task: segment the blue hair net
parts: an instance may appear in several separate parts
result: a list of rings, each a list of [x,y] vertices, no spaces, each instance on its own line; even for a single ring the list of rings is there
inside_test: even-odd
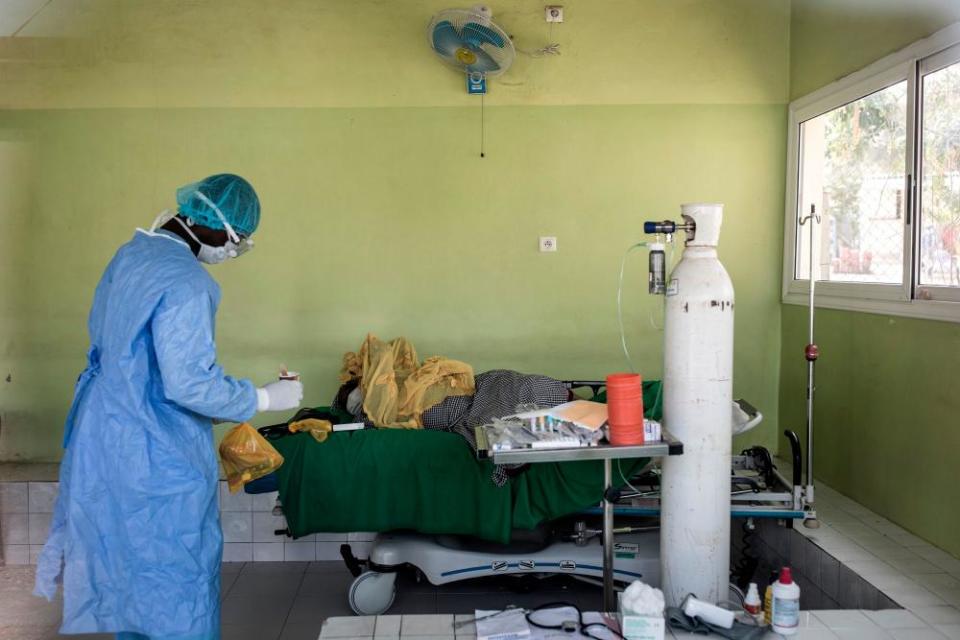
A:
[[[198,190],[219,208],[228,222],[239,235],[249,237],[258,227],[260,216],[260,205],[258,197],[251,184],[241,177],[233,174],[216,174],[197,182],[188,184],[178,188],[176,196],[179,213],[193,219],[196,223],[214,229],[224,229],[224,225],[213,209],[195,194]]]

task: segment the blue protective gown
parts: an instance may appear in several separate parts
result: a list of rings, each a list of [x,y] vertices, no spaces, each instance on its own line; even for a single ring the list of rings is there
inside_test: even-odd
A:
[[[47,542],[37,563],[36,594],[53,598],[61,568],[64,593],[62,633],[133,632],[156,638],[200,639],[219,638],[220,565],[223,548],[217,497],[218,477],[211,418],[246,422],[256,413],[257,399],[254,384],[227,376],[215,360],[214,319],[220,295],[218,286],[182,240],[164,231],[151,234],[139,230],[115,255],[97,287],[90,316],[88,366],[80,376],[65,427],[65,452],[60,471],[60,489]]]

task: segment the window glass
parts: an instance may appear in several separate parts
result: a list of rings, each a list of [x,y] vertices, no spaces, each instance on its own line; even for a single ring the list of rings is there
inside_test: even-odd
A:
[[[805,217],[813,204],[822,217],[815,249],[818,280],[890,284],[901,284],[903,280],[903,245],[905,202],[904,194],[905,182],[907,83],[903,81],[809,120],[801,123],[800,170],[798,188],[798,214]],[[810,234],[808,226],[797,225],[795,278],[809,279]]]
[[[920,284],[938,286],[960,286],[960,267],[957,262],[960,251],[960,62],[926,75],[922,82],[922,158],[920,216],[920,271],[918,275]]]

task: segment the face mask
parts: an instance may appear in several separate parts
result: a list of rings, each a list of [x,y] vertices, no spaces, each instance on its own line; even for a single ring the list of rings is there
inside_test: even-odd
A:
[[[197,255],[197,259],[206,264],[218,264],[223,262],[229,258],[234,258],[242,253],[238,250],[239,246],[231,241],[222,246],[216,247],[206,244],[199,240],[190,228],[191,227],[179,217],[172,218],[176,220],[187,233],[200,247]]]
[[[200,247],[197,255],[197,259],[207,264],[219,264],[230,258],[236,258],[253,248],[254,244],[252,239],[240,237],[226,219],[218,207],[201,192],[195,190],[194,194],[214,211],[221,221],[228,236],[228,240],[223,246],[217,247],[206,244],[199,240],[190,227],[194,223],[190,219],[185,223],[181,218],[167,211],[161,213],[155,221],[151,231],[167,222],[171,219],[175,219],[187,233]]]

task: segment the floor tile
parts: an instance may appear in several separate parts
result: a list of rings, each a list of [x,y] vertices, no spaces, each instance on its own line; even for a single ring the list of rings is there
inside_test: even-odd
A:
[[[297,591],[298,596],[315,596],[347,599],[348,590],[354,579],[347,571],[337,573],[305,573]]]
[[[384,615],[377,616],[376,620],[374,636],[379,640],[385,640],[399,638],[401,627],[401,615]]]
[[[888,631],[878,628],[873,629],[859,628],[842,628],[831,630],[839,640],[890,640],[894,637]],[[779,640],[782,636],[768,634],[768,638],[775,638]],[[801,640],[806,639],[801,634]]]
[[[802,630],[799,634],[793,637],[799,640],[835,640],[839,637],[830,630],[823,628],[812,628]],[[700,640],[705,636],[689,634],[683,637],[692,640]],[[782,636],[776,636],[769,632],[766,637],[779,639]]]
[[[944,636],[936,630],[931,628],[925,629],[895,629],[890,632],[893,637],[897,640],[944,640]]]
[[[239,575],[232,587],[231,594],[284,595],[292,599],[297,592],[304,578],[304,573],[252,573],[246,568]]]
[[[885,534],[902,546],[907,547],[921,547],[928,544],[926,541],[911,533],[905,531],[903,532],[889,532]]]
[[[376,616],[357,616],[355,617],[334,617],[326,621],[322,626],[322,631],[325,638],[352,638],[373,636],[376,625]]]
[[[66,637],[58,635],[56,626],[30,624],[32,625],[13,625],[0,623],[0,637],[4,640],[51,640],[60,639]],[[72,636],[72,638],[81,638],[84,636]],[[89,638],[97,638],[97,636],[85,636]]]
[[[220,508],[221,512],[250,512],[252,509],[253,500],[251,495],[241,491],[235,493],[231,493],[226,483],[224,482],[220,484]]]
[[[420,635],[423,636],[438,636],[448,634],[452,635],[455,633],[454,628],[454,616],[447,614],[436,614],[434,615],[406,616],[402,619],[401,630],[401,637],[414,636]]]
[[[311,562],[317,560],[317,543],[312,542],[286,542],[283,544],[285,561],[302,561]]]
[[[58,492],[58,483],[54,482],[28,482],[28,511],[31,513],[52,513]]]
[[[866,611],[864,614],[880,627],[884,629],[907,628],[922,628],[927,625],[919,617],[907,610],[903,609],[890,609],[892,610]]]
[[[799,614],[800,628],[808,628],[812,629],[817,628],[826,628],[823,623],[814,615],[812,611],[800,611]]]
[[[922,606],[910,608],[916,615],[927,623],[932,625],[941,624],[960,624],[960,610],[952,606],[937,606],[929,607]]]
[[[253,542],[253,561],[258,564],[266,562],[278,562],[284,560],[284,543]]]
[[[221,620],[223,625],[247,625],[276,626],[277,634],[285,622],[293,604],[293,597],[258,594],[238,594],[231,592],[221,605]]]
[[[8,513],[0,515],[0,544],[5,546],[14,544],[21,545],[29,544],[28,513]]]
[[[287,625],[304,625],[311,624],[318,627],[328,618],[342,616],[354,616],[349,606],[346,592],[334,596],[320,596],[314,595],[308,596],[298,595],[293,603],[286,621]]]
[[[438,609],[437,597],[436,593],[417,593],[408,591],[398,590],[393,606],[388,613],[395,614],[438,614]]]
[[[321,626],[313,624],[303,625],[292,625],[288,623],[284,627],[278,640],[317,640],[320,634]]]
[[[0,482],[0,514],[21,513],[28,513],[28,483],[24,482]]]
[[[876,629],[880,628],[862,612],[855,610],[841,610],[839,611],[814,611],[813,614],[828,628],[834,630],[850,628]]]
[[[943,573],[942,569],[930,562],[922,558],[916,556],[912,558],[890,558],[889,564],[906,574],[928,574]]]
[[[922,586],[936,593],[943,590],[947,590],[960,589],[960,581],[948,574],[942,573],[936,574],[920,574],[913,576],[913,579]]]
[[[308,563],[307,573],[314,573],[347,572],[347,568],[342,560],[337,561],[316,561]]]
[[[832,556],[838,560],[845,563],[863,561],[878,561],[878,557],[856,544],[844,544],[825,547],[825,550]]]
[[[960,640],[960,624],[956,624],[954,625],[934,625],[935,629],[948,638],[952,640]]]
[[[221,640],[275,640],[281,634],[282,623],[272,624],[247,623],[245,624],[223,624],[221,628]]]
[[[889,564],[880,560],[874,560],[870,561],[856,561],[846,562],[845,565],[856,573],[868,579],[874,576],[895,575],[900,575],[902,573]]]
[[[227,573],[221,572],[221,600],[229,594],[230,590],[240,574],[232,572]]]
[[[451,594],[441,593],[436,596],[437,612],[444,614],[454,614],[467,615],[473,613],[477,608],[477,599],[485,594]]]
[[[48,602],[44,599],[32,595],[31,588],[20,591],[5,591],[0,598],[0,624],[12,626],[24,626],[49,627],[60,623],[62,610],[62,599],[59,597],[52,602]]]
[[[944,600],[926,589],[918,585],[915,587],[904,589],[895,589],[885,590],[884,593],[902,607],[912,608],[918,606],[936,606],[948,604]]]
[[[302,574],[306,572],[309,562],[298,562],[274,561],[272,562],[258,562],[248,563],[244,568],[244,574]]]
[[[233,563],[243,563],[253,561],[253,547],[252,543],[225,543],[223,549],[223,561]]]

